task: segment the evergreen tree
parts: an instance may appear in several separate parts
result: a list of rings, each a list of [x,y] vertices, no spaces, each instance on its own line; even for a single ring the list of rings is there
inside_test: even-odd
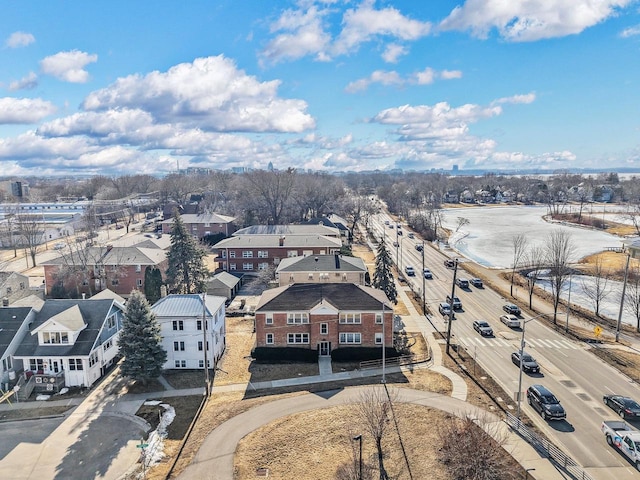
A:
[[[122,375],[142,382],[145,386],[149,380],[157,378],[161,373],[162,368],[167,358],[167,353],[162,346],[161,341],[160,328],[148,302],[140,292],[134,290],[128,300],[123,325],[118,342],[120,351],[124,358],[121,367]]]
[[[145,295],[149,303],[153,304],[159,300],[161,296],[162,277],[162,273],[157,267],[153,266],[147,266],[145,270],[144,289]]]
[[[376,257],[376,263],[372,286],[385,292],[389,300],[397,304],[397,292],[392,272],[392,261],[384,242],[380,242]]]
[[[205,281],[209,274],[204,262],[205,252],[199,246],[193,236],[187,231],[177,210],[174,210],[174,224],[171,233],[171,244],[168,255],[168,268],[166,272],[168,282],[172,292],[189,294],[194,293],[202,293],[205,289]]]

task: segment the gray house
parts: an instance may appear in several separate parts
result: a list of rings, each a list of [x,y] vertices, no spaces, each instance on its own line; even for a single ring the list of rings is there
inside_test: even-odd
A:
[[[301,257],[294,257],[282,259],[276,270],[276,277],[279,287],[295,283],[352,283],[358,285],[365,285],[367,269],[362,258],[334,254],[332,255],[312,255]]]
[[[236,296],[243,282],[241,277],[222,271],[209,278],[206,282],[206,292],[208,295],[212,295],[224,297],[230,300]]]

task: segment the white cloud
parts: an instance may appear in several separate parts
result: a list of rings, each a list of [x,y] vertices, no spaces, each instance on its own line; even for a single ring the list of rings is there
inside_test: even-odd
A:
[[[38,77],[34,72],[30,72],[29,74],[21,79],[16,81],[10,82],[9,87],[8,87],[10,91],[24,90],[36,88],[38,84]]]
[[[39,63],[44,74],[53,76],[61,80],[73,83],[86,83],[89,79],[89,74],[84,68],[87,64],[94,63],[98,60],[97,54],[90,54],[76,50],[61,52],[45,58]]]
[[[28,124],[37,122],[49,115],[55,113],[56,107],[50,102],[40,99],[4,97],[0,99],[0,124]]]
[[[618,10],[630,4],[633,0],[535,0],[523,1],[485,0],[467,0],[462,6],[457,6],[440,24],[440,30],[469,30],[475,37],[486,38],[490,31],[496,27],[500,36],[510,41],[533,41],[576,34],[603,21],[616,14]]]
[[[345,88],[345,93],[355,93],[366,90],[372,84],[376,83],[388,86],[402,86],[406,84],[421,85],[427,85],[432,84],[437,78],[445,80],[461,78],[462,73],[458,71],[448,71],[438,72],[429,67],[422,71],[411,74],[408,78],[404,78],[394,71],[375,70],[369,77],[358,79],[348,84]]]
[[[276,132],[301,132],[315,127],[315,120],[306,112],[307,104],[303,100],[277,98],[278,81],[260,82],[237,68],[234,62],[222,56],[195,59],[192,63],[177,64],[166,72],[152,72],[144,76],[133,75],[119,79],[111,85],[88,95],[83,105],[86,110],[97,111],[119,108],[148,111],[157,123],[176,123],[213,131]]]
[[[432,84],[436,75],[435,71],[431,68],[427,67],[424,71],[418,72],[413,75],[414,82],[420,85],[425,85]]]
[[[461,71],[457,70],[444,70],[440,72],[440,76],[443,80],[458,79],[462,78],[463,75]]]
[[[18,31],[13,33],[9,36],[5,42],[5,46],[9,48],[15,48],[27,46],[35,42],[35,37],[30,33],[22,32]]]
[[[388,63],[397,63],[400,56],[404,56],[408,53],[408,49],[401,45],[393,43],[387,45],[382,55],[383,60]]]
[[[635,26],[624,29],[620,34],[620,37],[625,38],[640,35],[640,25]]]
[[[529,104],[534,102],[536,98],[536,93],[527,93],[529,94],[512,95],[514,96],[500,98],[492,102],[492,105],[503,104]]]

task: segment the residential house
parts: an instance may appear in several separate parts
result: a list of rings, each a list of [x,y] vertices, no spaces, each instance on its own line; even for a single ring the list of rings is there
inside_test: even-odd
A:
[[[333,255],[314,255],[303,257],[295,257],[282,259],[276,270],[276,279],[280,287],[295,283],[351,283],[364,286],[367,269],[362,258],[345,256],[338,254]]]
[[[268,233],[256,233],[264,229],[255,229],[248,233],[241,234],[240,231],[247,231],[247,229],[240,230],[230,237],[220,241],[214,247],[218,254],[215,260],[218,264],[219,269],[230,273],[237,272],[248,274],[255,274],[273,267],[277,267],[282,259],[303,256],[333,254],[340,252],[342,245],[339,230],[317,225],[299,225],[294,227],[305,227],[291,229],[292,232],[308,231],[306,232],[328,232],[333,234],[329,236],[316,233],[292,233],[288,234]],[[279,231],[275,229],[266,231],[275,232]]]
[[[228,301],[235,297],[243,283],[242,276],[236,276],[224,271],[222,271],[214,275],[210,278],[206,280],[206,293],[209,295],[220,296],[225,297]]]
[[[124,315],[124,308],[113,300],[46,300],[43,306],[29,326],[29,331],[16,350],[14,357],[24,363],[25,377],[35,377],[36,390],[53,392],[62,387],[89,387],[105,374],[114,363],[119,352],[118,341]]]
[[[16,372],[20,372],[23,368],[23,364],[21,360],[14,359],[14,355],[20,343],[29,330],[29,323],[33,321],[35,316],[35,310],[30,307],[4,307],[0,309],[0,361],[0,389],[5,390],[4,384],[15,379]]]
[[[153,242],[147,242],[145,247],[139,246],[123,246],[89,247],[85,250],[78,250],[41,263],[44,269],[45,281],[45,293],[50,296],[55,286],[66,291],[76,291],[80,293],[90,295],[108,288],[121,296],[128,297],[133,289],[142,290],[144,286],[145,268],[150,267],[158,267],[163,274],[167,267],[167,260],[166,251],[158,247],[152,248]]]
[[[230,236],[236,231],[236,227],[234,223],[235,217],[226,216],[213,213],[203,214],[182,214],[181,219],[186,229],[190,234],[199,239],[209,235],[222,234],[226,237]],[[174,222],[174,218],[170,218],[162,222],[162,232],[166,234],[171,233]]]
[[[7,306],[22,298],[26,297],[32,294],[29,287],[29,277],[17,272],[0,272],[0,297],[2,300],[3,306]]]
[[[458,203],[459,201],[459,196],[455,192],[449,191],[443,195],[442,202],[445,203]]]
[[[383,291],[361,285],[336,283],[315,284],[294,284],[267,290],[262,295],[255,311],[256,347],[293,347],[317,350],[319,355],[330,355],[333,350],[345,347],[368,347],[383,346],[383,332],[385,347],[392,347],[393,307]]]
[[[163,368],[168,369],[204,369],[205,359],[209,369],[214,367],[224,352],[226,346],[225,297],[204,295],[204,306],[202,295],[194,294],[177,294],[163,297],[151,307],[161,328],[162,344],[167,352],[167,360]]]
[[[626,248],[631,258],[638,259],[640,259],[640,240],[635,240],[630,243],[626,244]]]
[[[340,236],[342,240],[344,245],[349,245],[352,241],[350,232],[347,226],[347,222],[343,219],[335,214],[328,215],[330,216],[315,217],[301,224],[306,225],[320,225],[331,228],[335,228],[340,232]]]

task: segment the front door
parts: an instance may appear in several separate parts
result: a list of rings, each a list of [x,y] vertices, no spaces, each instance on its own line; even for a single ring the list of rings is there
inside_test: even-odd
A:
[[[330,342],[326,341],[322,341],[321,343],[320,341],[320,356],[326,356],[330,355]]]

